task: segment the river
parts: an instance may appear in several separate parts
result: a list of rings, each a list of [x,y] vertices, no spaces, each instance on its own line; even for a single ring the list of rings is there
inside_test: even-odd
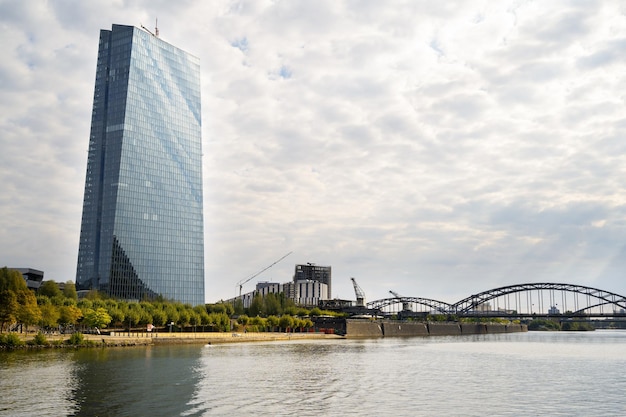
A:
[[[223,344],[57,350],[0,352],[0,416],[309,416],[622,416],[626,415],[626,331],[596,331],[592,332],[537,332],[449,337],[430,337]]]

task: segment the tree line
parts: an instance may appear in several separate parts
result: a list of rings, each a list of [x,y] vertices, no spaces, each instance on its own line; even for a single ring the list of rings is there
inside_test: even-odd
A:
[[[0,271],[0,332],[15,330],[30,326],[38,326],[42,331],[63,329],[74,330],[82,329],[106,328],[127,329],[146,328],[149,324],[161,329],[175,326],[178,330],[192,327],[197,330],[206,331],[229,331],[233,329],[244,331],[304,330],[313,326],[310,315],[335,314],[318,308],[308,310],[297,306],[282,294],[269,294],[264,297],[258,296],[254,298],[249,308],[243,308],[240,300],[234,305],[222,302],[195,306],[163,299],[136,301],[126,301],[110,298],[96,291],[91,291],[83,298],[79,299],[73,281],[67,281],[62,288],[54,281],[44,281],[36,293],[27,287],[26,282],[20,272],[3,267]]]

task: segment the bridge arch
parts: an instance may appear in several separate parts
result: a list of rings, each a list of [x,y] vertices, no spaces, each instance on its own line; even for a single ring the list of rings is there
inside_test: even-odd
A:
[[[514,306],[519,310],[520,306],[524,304],[519,294],[526,293],[531,297],[534,292],[539,294],[536,299],[539,309],[543,311],[544,298],[541,293],[546,290],[549,295],[549,301],[552,309],[558,304],[554,292],[560,292],[565,305],[561,304],[561,308],[578,313],[583,313],[595,308],[610,305],[626,311],[626,297],[615,293],[581,285],[557,283],[531,283],[527,284],[520,284],[491,289],[480,293],[474,294],[451,305],[451,312],[462,315],[477,311],[484,311],[490,301],[513,295],[517,295],[514,299],[514,303],[509,302],[509,307]],[[532,314],[535,306],[531,299],[526,301],[527,307],[532,304],[530,308]],[[563,293],[574,294],[574,297],[566,298]],[[570,306],[567,306],[567,299],[571,299]],[[579,300],[578,295],[582,295],[585,299]]]
[[[418,297],[392,297],[369,302],[367,304],[367,308],[379,311],[384,311],[389,310],[389,307],[400,305],[404,308],[406,306],[412,306],[413,308],[419,305],[429,308],[431,311],[442,314],[448,313],[453,307],[451,304],[437,300]]]

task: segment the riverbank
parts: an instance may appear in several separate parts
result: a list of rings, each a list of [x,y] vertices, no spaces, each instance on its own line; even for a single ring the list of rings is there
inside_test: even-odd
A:
[[[48,348],[104,347],[146,346],[151,345],[184,344],[219,344],[249,342],[276,341],[302,340],[313,339],[342,339],[343,337],[338,335],[315,332],[307,333],[255,332],[235,332],[221,333],[211,332],[179,333],[113,332],[107,335],[82,334],[80,343],[76,344],[70,342],[71,335],[54,334],[45,336],[45,344],[32,343],[36,335],[28,334],[12,333],[22,342],[8,346],[0,346],[1,349]]]
[[[35,335],[13,333],[22,342],[2,347],[6,349],[50,347],[56,348],[141,346],[175,344],[224,344],[229,343],[323,339],[367,338],[398,337],[458,336],[467,335],[507,333],[528,332],[528,327],[522,324],[470,323],[444,322],[439,323],[405,322],[390,320],[373,321],[369,320],[342,320],[327,321],[321,331],[296,333],[273,332],[142,332],[119,332],[113,331],[108,334],[45,335],[37,344]]]
[[[125,344],[133,343],[139,345],[180,344],[219,344],[249,342],[272,341],[304,340],[311,339],[341,339],[342,336],[332,334],[316,333],[294,333],[272,332],[232,332],[224,333],[208,332],[204,333],[200,332],[194,333],[160,333],[154,334],[146,333],[132,334],[117,333],[107,336],[88,335],[88,339],[101,342],[108,345]]]

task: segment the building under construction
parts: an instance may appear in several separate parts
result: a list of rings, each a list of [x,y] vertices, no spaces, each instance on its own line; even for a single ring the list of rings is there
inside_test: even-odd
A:
[[[256,295],[265,296],[271,293],[276,294],[283,293],[286,298],[292,300],[296,305],[308,307],[315,307],[319,305],[321,301],[331,299],[331,277],[332,275],[330,266],[319,266],[312,263],[296,265],[294,275],[292,281],[283,283],[269,282],[258,282],[254,291],[242,294],[238,297],[227,301],[234,303],[237,300],[241,300],[244,308],[248,308]]]
[[[328,289],[327,299],[332,299],[332,275],[331,266],[322,266],[312,263],[308,263],[303,265],[296,265],[293,280],[294,283],[301,281],[313,281],[326,284]]]

